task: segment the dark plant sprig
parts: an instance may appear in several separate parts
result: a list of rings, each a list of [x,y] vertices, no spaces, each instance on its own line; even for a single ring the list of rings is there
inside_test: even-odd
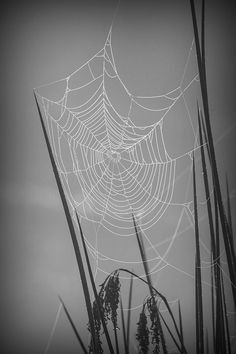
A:
[[[103,304],[103,311],[104,319],[106,323],[110,320],[112,321],[115,338],[116,349],[116,353],[119,353],[119,349],[117,333],[118,326],[117,324],[119,300],[120,298],[120,287],[119,272],[120,271],[116,270],[110,274],[106,279],[104,283],[101,285],[101,289],[99,294],[99,298],[100,298]]]
[[[159,322],[158,309],[156,300],[154,296],[147,298],[147,306],[151,323],[150,330],[152,340],[152,344],[154,345],[153,353],[158,354],[160,353],[160,327]]]
[[[120,284],[119,275],[118,271],[115,271],[115,272],[109,279],[104,291],[105,296],[104,297],[104,313],[107,319],[111,319],[111,320],[113,324],[114,328],[117,328],[117,312],[119,304],[120,288]]]
[[[149,347],[149,333],[147,317],[145,311],[145,303],[140,314],[138,323],[137,324],[137,329],[136,338],[138,342],[139,347],[139,351],[141,354],[145,354],[148,353]]]

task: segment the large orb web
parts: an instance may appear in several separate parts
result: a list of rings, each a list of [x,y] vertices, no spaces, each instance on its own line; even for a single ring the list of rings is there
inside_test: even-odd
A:
[[[199,154],[196,113],[192,108],[199,93],[199,84],[194,41],[190,46],[180,82],[168,92],[151,96],[139,96],[131,93],[120,77],[116,67],[111,42],[112,30],[111,28],[103,48],[79,68],[64,78],[36,89],[37,97],[40,101],[50,141],[57,167],[73,218],[76,210],[86,230],[85,234],[88,248],[94,261],[94,275],[101,273],[101,279],[115,268],[125,265],[143,275],[143,270],[135,238],[132,214],[135,217],[142,231],[151,273],[156,281],[160,273],[168,267],[178,270],[171,262],[170,256],[178,234],[192,227],[193,221],[191,179],[192,153]],[[166,227],[165,233],[162,225]]]

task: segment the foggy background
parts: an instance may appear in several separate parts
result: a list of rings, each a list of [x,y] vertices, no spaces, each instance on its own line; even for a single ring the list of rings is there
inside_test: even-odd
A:
[[[34,87],[65,77],[80,66],[103,47],[105,42],[116,6],[116,1],[23,1],[19,2],[13,1],[4,2],[1,9],[1,173],[0,195],[1,201],[1,343],[3,353],[43,353],[58,309],[58,293],[62,296],[71,312],[81,334],[88,338],[86,327],[87,319],[84,301],[72,246],[47,152],[33,95]],[[160,94],[176,87],[181,77],[193,36],[189,2],[184,0],[154,1],[121,1],[113,26],[112,44],[118,72],[129,90],[138,95]],[[236,171],[234,166],[235,156],[235,118],[234,114],[235,76],[235,30],[233,1],[206,1],[206,60],[210,107],[217,158],[222,184],[224,184],[226,171],[229,178],[233,216],[235,212]],[[177,314],[176,299],[181,297],[185,333],[190,351],[194,349],[194,324],[192,315],[194,311],[194,281],[185,276],[165,269],[158,279],[160,289],[173,304],[173,311]],[[62,312],[48,353],[74,353],[80,350],[65,316]],[[172,250],[174,259],[183,271],[188,271],[194,255],[194,235],[191,230]],[[137,305],[143,302],[146,292],[142,291],[143,296],[136,299]],[[171,213],[176,220],[171,221],[175,227],[179,216]],[[136,311],[132,324],[136,323],[139,315]],[[171,220],[167,217],[166,224]],[[99,280],[104,279],[101,274]]]

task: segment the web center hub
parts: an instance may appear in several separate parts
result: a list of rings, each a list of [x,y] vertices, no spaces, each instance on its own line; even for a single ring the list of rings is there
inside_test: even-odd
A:
[[[119,162],[121,158],[121,156],[119,152],[117,151],[113,151],[113,150],[111,151],[107,151],[106,154],[109,159],[114,162]]]

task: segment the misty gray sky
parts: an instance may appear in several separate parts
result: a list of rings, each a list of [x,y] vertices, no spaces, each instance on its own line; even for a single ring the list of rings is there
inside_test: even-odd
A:
[[[33,88],[64,77],[78,68],[104,46],[116,5],[116,1],[24,1],[4,3],[1,13],[1,67],[2,71],[1,104],[2,113],[1,126],[1,159],[2,163],[0,192],[2,222],[1,245],[1,291],[2,343],[5,353],[43,353],[58,307],[57,293],[61,295],[67,304],[82,334],[87,336],[85,307],[71,242],[51,168],[33,96]],[[193,37],[189,4],[188,0],[166,1],[121,1],[113,26],[112,41],[113,51],[118,72],[126,86],[134,95],[158,95],[171,90],[179,85]],[[233,212],[235,213],[236,170],[234,166],[235,134],[234,100],[235,76],[234,6],[232,2],[206,1],[206,57],[210,105],[213,132],[220,174],[224,185],[226,171],[229,179]],[[188,274],[193,274],[194,236],[191,228],[175,240],[168,257],[168,262],[174,266],[164,268],[153,275],[153,280],[172,303],[174,311],[177,315],[176,299],[181,298],[185,330],[189,348],[193,349],[194,280]],[[187,129],[184,112],[180,108],[166,119],[164,130],[168,150],[174,157],[185,153],[194,143],[191,127]],[[136,261],[138,256],[135,240],[127,240],[103,233],[98,240],[99,250],[111,258]],[[182,208],[170,207],[159,223],[147,232],[153,244],[160,243],[158,251],[164,255],[168,243],[161,246],[161,242],[174,234],[182,212]],[[76,352],[78,347],[64,314],[61,314],[49,353]],[[175,200],[185,201],[184,193],[189,174],[182,176],[181,172],[189,165],[190,159],[178,165],[176,175],[180,180],[174,195]],[[187,97],[194,126],[196,130],[196,88]],[[138,287],[133,305],[139,307],[146,295],[146,290]],[[117,262],[101,262],[100,266],[106,273],[117,267]],[[209,239],[205,238],[201,249],[204,262],[209,262],[207,248]],[[84,221],[84,226],[91,243],[95,242],[92,226]],[[189,225],[188,217],[184,214],[179,230],[185,230]],[[140,117],[134,122],[145,126],[153,122],[151,116],[142,121]],[[195,71],[194,54],[190,61],[188,77]],[[97,275],[98,285],[105,277],[102,272]],[[207,270],[203,270],[204,281],[208,282]],[[152,259],[156,255],[149,249],[148,258]],[[137,322],[137,312],[134,312],[133,325]],[[209,288],[206,284],[203,291],[208,296]],[[199,197],[202,201],[204,195],[199,188]],[[150,268],[154,267],[156,261],[150,261]],[[205,215],[203,205],[199,215]],[[142,273],[142,268],[137,266],[137,272]]]

